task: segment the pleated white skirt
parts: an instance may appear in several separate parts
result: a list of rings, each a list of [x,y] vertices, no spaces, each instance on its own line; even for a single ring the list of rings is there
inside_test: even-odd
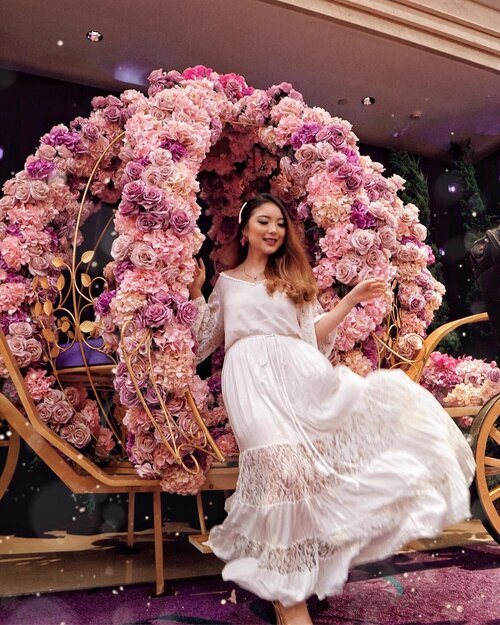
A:
[[[460,431],[432,395],[399,371],[375,371],[364,379],[343,366],[333,367],[316,348],[295,337],[268,335],[239,339],[226,353],[222,378],[224,400],[240,450],[240,472],[236,491],[226,502],[226,520],[211,530],[208,542],[214,553],[227,563],[221,575],[266,600],[280,600],[286,607],[316,594],[320,598],[341,593],[350,568],[358,564],[384,559],[413,539],[436,536],[443,527],[469,517],[469,486],[475,470],[472,452]]]

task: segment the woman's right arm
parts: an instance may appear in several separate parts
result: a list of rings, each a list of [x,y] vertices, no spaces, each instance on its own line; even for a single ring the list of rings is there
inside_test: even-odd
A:
[[[197,363],[201,362],[207,358],[221,343],[224,337],[224,329],[222,308],[218,291],[218,284],[216,284],[213,291],[206,302],[202,294],[201,289],[205,279],[205,268],[201,258],[195,270],[194,280],[190,286],[190,291],[191,297],[198,307],[198,314],[192,326],[192,330],[197,342],[196,357]]]

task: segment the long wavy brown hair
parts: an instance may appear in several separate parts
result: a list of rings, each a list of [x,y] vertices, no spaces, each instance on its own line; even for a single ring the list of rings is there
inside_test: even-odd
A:
[[[238,228],[237,242],[241,239],[243,231],[255,209],[267,202],[272,202],[281,210],[285,223],[285,240],[279,249],[269,257],[265,272],[267,293],[271,294],[277,291],[282,291],[287,294],[294,303],[299,306],[314,299],[317,293],[316,281],[305,251],[296,229],[283,204],[279,199],[268,193],[262,193],[252,198],[246,202],[241,215],[241,222]],[[239,250],[239,265],[246,259],[248,252],[248,241]]]

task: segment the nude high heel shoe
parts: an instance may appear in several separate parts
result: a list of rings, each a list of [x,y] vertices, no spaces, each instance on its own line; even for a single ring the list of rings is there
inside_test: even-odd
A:
[[[276,625],[285,625],[285,622],[279,608],[279,605],[277,601],[273,601],[272,603],[275,611],[276,617]]]

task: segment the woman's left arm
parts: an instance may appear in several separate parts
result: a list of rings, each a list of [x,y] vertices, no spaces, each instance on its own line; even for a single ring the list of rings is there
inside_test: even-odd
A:
[[[343,321],[348,314],[358,303],[384,295],[387,285],[385,281],[373,278],[362,282],[357,285],[331,310],[321,315],[315,323],[315,332],[318,345]]]

